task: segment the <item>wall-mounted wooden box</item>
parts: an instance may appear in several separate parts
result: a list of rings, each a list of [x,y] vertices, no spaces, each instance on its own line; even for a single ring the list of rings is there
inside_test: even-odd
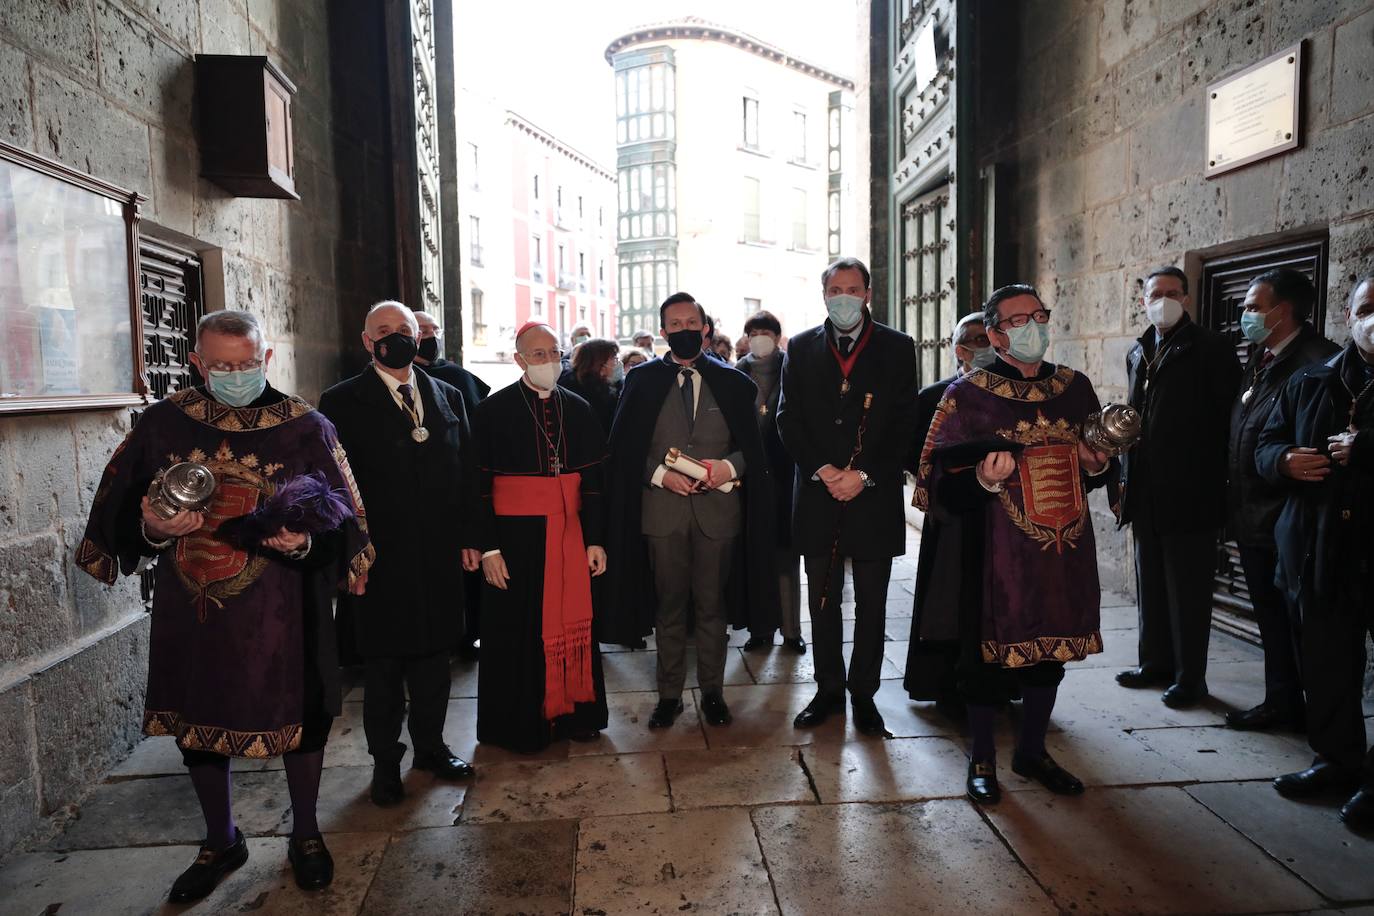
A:
[[[291,100],[297,88],[266,56],[196,55],[196,96],[202,168],[201,175],[239,197],[299,199],[294,183]]]

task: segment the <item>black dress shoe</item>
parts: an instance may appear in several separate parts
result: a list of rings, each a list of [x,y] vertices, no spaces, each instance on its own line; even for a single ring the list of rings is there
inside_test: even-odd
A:
[[[1347,770],[1326,762],[1316,762],[1306,770],[1279,776],[1273,782],[1274,789],[1281,795],[1288,798],[1305,798],[1330,793],[1350,793],[1359,787],[1359,775],[1357,771]]]
[[[1263,730],[1300,727],[1302,723],[1302,715],[1294,712],[1290,706],[1266,702],[1246,710],[1234,710],[1226,714],[1225,719],[1227,727],[1239,730]]]
[[[969,765],[968,774],[966,782],[966,791],[969,798],[978,804],[994,804],[1000,801],[1001,793],[997,778],[995,764],[977,763],[971,761]]]
[[[751,636],[745,643],[743,647],[744,651],[756,651],[767,648],[771,648],[773,645],[772,633],[767,635]]]
[[[292,867],[297,886],[304,890],[320,890],[330,885],[334,875],[334,862],[321,836],[302,840],[290,839],[288,845],[288,859]]]
[[[854,697],[851,704],[853,710],[855,727],[860,733],[871,736],[886,736],[885,723],[872,698],[864,698]]]
[[[1056,763],[1047,752],[1035,757],[1018,753],[1013,754],[1012,770],[1019,775],[1037,781],[1056,794],[1067,795],[1077,795],[1084,793],[1084,787],[1081,781]]]
[[[591,728],[573,730],[568,733],[569,740],[580,743],[588,743],[597,741],[601,734],[600,730]]]
[[[1121,686],[1129,688],[1142,688],[1158,686],[1165,686],[1171,684],[1173,680],[1171,676],[1159,675],[1149,672],[1142,668],[1135,668],[1120,672],[1116,676],[1116,682]]]
[[[704,693],[702,697],[702,710],[707,723],[714,726],[721,726],[729,724],[732,720],[732,716],[722,696],[718,693]]]
[[[1350,829],[1358,833],[1367,833],[1374,832],[1374,788],[1366,787],[1356,792],[1340,809],[1339,816],[1342,822]]]
[[[211,893],[223,877],[243,865],[248,859],[248,849],[242,832],[236,828],[235,842],[227,848],[218,851],[202,846],[194,863],[177,878],[168,897],[171,902],[188,902],[202,899]]]
[[[647,724],[650,729],[658,729],[670,727],[684,708],[682,699],[674,700],[659,700]]]
[[[803,638],[799,637],[784,638],[783,642],[783,646],[799,655],[807,653],[807,645]]]
[[[470,778],[475,773],[472,765],[456,755],[445,745],[440,745],[432,750],[424,751],[417,750],[412,763],[414,769],[431,772],[438,778],[448,780],[458,780]]]
[[[844,695],[833,697],[817,694],[808,704],[794,719],[794,727],[801,728],[815,727],[823,724],[832,713],[844,711]]]
[[[1205,685],[1194,688],[1185,686],[1181,684],[1175,684],[1164,690],[1160,700],[1167,706],[1174,709],[1185,709],[1195,707],[1209,694]]]
[[[399,760],[388,760],[382,761],[374,761],[374,768],[371,785],[370,796],[373,803],[382,807],[390,807],[398,804],[404,799],[404,790],[400,773]]]

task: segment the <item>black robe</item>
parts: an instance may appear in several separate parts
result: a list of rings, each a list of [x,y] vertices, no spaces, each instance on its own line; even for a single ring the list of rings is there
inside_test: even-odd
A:
[[[644,468],[659,413],[678,375],[678,366],[666,355],[628,372],[611,433],[609,472],[609,519],[606,611],[601,622],[600,641],[632,646],[653,630],[657,606],[655,586],[640,522]],[[745,459],[743,523],[725,595],[732,627],[758,633],[777,631],[780,619],[772,474],[756,420],[755,403],[756,387],[748,377],[713,357],[697,359],[694,366],[701,374],[721,410],[731,435]]]
[[[496,476],[552,476],[553,440],[563,473],[580,473],[581,507],[579,517],[586,546],[604,546],[605,523],[602,482],[606,440],[586,401],[561,387],[543,401],[521,380],[488,396],[473,412],[474,461],[469,463],[465,484],[470,546],[483,552],[500,549],[510,577],[506,591],[484,584],[478,693],[477,740],[524,752],[535,752],[572,732],[606,728],[608,716],[600,656],[592,636],[592,672],[596,701],[576,704],[574,712],[549,722],[543,715],[545,660],[542,627],[546,521],[540,516],[496,516],[491,496]],[[551,430],[548,439],[535,424],[535,416]],[[602,576],[592,579],[594,605]]]
[[[963,566],[960,547],[964,537],[958,516],[944,511],[942,507],[932,506],[925,512],[921,532],[910,639],[903,684],[912,700],[936,700],[953,693],[957,688],[955,669],[959,648],[958,609]],[[918,461],[937,406],[946,390],[958,377],[952,376],[921,389],[917,396],[916,434],[913,438],[914,449],[908,458],[907,469],[914,477],[918,471]]]

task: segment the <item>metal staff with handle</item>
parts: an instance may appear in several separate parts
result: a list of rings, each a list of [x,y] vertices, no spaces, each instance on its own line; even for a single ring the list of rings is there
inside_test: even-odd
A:
[[[849,502],[841,503],[835,526],[835,531],[820,600],[820,609],[824,611],[828,598],[828,589],[838,556],[838,550],[845,509]],[[863,406],[856,433],[856,442],[844,470],[852,470],[854,462],[862,451],[867,418],[873,401],[873,394],[868,392],[864,394]]]

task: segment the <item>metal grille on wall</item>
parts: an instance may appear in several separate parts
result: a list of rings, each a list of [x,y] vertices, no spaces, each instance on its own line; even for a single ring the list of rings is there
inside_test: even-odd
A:
[[[442,312],[442,255],[440,223],[440,159],[436,105],[434,18],[432,6],[428,0],[414,0],[410,3],[416,149],[421,245],[421,281],[424,310],[436,315]]]
[[[953,223],[947,187],[914,199],[902,207],[901,250],[901,319],[903,329],[916,339],[918,379],[921,386],[933,383],[943,376],[949,367],[950,334],[957,319],[954,306],[952,229]]]
[[[161,399],[181,389],[198,385],[202,381],[188,358],[194,346],[195,329],[204,312],[202,263],[195,253],[154,239],[142,238],[139,245],[141,306],[143,329],[145,372],[151,398]],[[140,593],[145,607],[151,609],[155,568],[150,566],[140,575]],[[132,411],[131,423],[137,423],[142,411]]]
[[[1311,319],[1317,328],[1324,328],[1326,314],[1327,238],[1323,236],[1207,260],[1203,262],[1199,306],[1200,323],[1224,334],[1232,341],[1243,366],[1249,360],[1252,348],[1240,332],[1239,315],[1250,284],[1261,272],[1281,267],[1297,270],[1312,280],[1318,294]],[[1232,539],[1221,545],[1214,585],[1215,624],[1221,629],[1251,640],[1259,639],[1249,592],[1240,563],[1238,546]]]

